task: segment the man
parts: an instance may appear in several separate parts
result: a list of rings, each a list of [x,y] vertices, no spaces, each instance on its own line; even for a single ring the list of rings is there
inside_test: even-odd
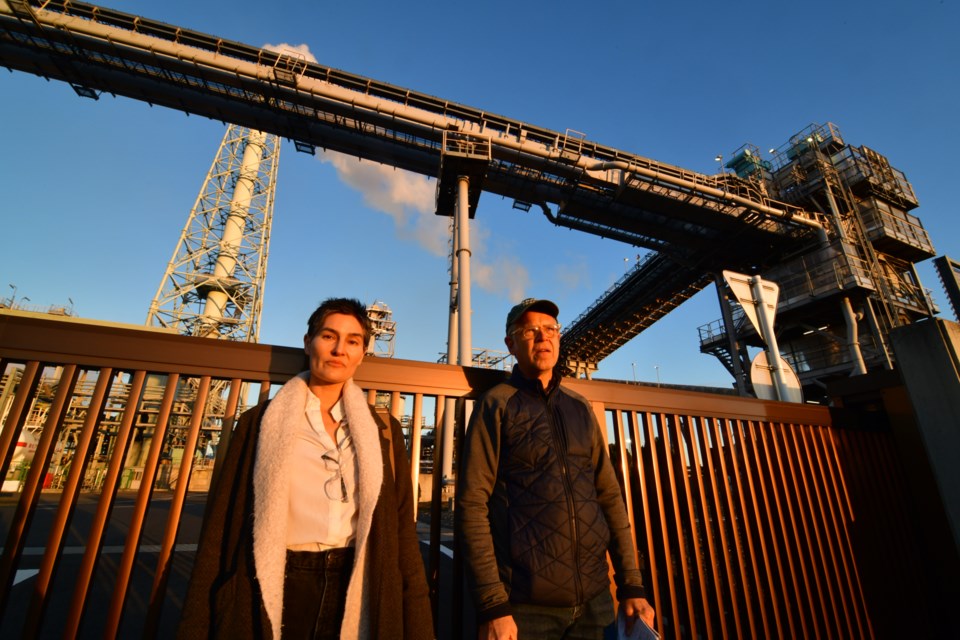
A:
[[[491,389],[476,403],[466,435],[458,476],[458,509],[468,580],[476,604],[479,640],[533,640],[563,638],[603,638],[605,628],[615,619],[608,575],[607,551],[613,561],[618,600],[630,628],[639,616],[652,626],[655,613],[647,601],[636,563],[627,515],[598,423],[586,399],[561,386],[561,375],[555,370],[559,355],[559,309],[552,301],[529,298],[514,306],[507,315],[505,343],[517,362],[509,380]]]
[[[363,358],[370,330],[364,305],[353,299],[336,298],[324,301],[311,315],[303,344],[310,368],[286,383],[271,400],[244,413],[235,430],[206,517],[180,625],[180,637],[197,638],[424,639],[434,638],[428,592],[413,516],[413,492],[400,424],[384,425],[366,403],[366,395],[352,380]]]

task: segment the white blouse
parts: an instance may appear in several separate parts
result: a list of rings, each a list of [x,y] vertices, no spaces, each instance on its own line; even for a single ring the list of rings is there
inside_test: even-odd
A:
[[[288,547],[319,543],[318,549],[353,546],[357,521],[358,472],[355,451],[341,400],[332,407],[331,414],[339,424],[335,443],[324,427],[320,399],[308,392],[306,406],[301,419],[295,424],[297,440],[289,458],[291,483],[286,543]]]

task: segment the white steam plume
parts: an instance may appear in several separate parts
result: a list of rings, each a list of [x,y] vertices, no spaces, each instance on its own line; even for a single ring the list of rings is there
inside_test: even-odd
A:
[[[412,240],[436,256],[447,256],[449,249],[449,218],[435,215],[435,184],[423,176],[370,161],[361,161],[351,156],[332,151],[325,151],[321,159],[334,167],[341,181],[361,193],[367,206],[392,216],[399,239]],[[471,272],[474,283],[481,288],[492,293],[504,293],[511,300],[521,300],[529,281],[528,271],[519,261],[511,257],[502,257],[493,262],[488,262],[486,256],[486,234],[477,221],[471,223]]]
[[[291,45],[284,42],[279,44],[265,44],[260,48],[296,58],[303,57],[307,62],[319,62],[310,51],[308,45],[304,44],[296,45]]]
[[[391,216],[394,220],[398,237],[404,240],[414,241],[433,255],[446,256],[449,250],[449,218],[435,215],[435,185],[425,177],[374,162],[362,162],[350,156],[326,150],[321,159],[334,167],[342,181],[362,194],[367,205]],[[491,293],[504,293],[512,302],[522,299],[529,284],[528,270],[513,256],[503,256],[490,263],[485,259],[488,235],[482,225],[474,221],[471,225],[471,274],[474,284]],[[306,44],[295,45],[282,43],[262,45],[264,49],[313,62],[318,62]]]

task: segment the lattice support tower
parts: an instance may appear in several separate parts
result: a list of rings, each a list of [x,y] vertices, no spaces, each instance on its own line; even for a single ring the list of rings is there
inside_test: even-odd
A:
[[[152,302],[147,319],[147,325],[175,329],[181,334],[253,342],[258,342],[279,156],[279,136],[234,125],[229,125]]]

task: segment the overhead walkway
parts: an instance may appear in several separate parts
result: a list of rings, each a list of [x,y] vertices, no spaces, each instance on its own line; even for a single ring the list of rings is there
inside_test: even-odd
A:
[[[685,268],[659,254],[651,254],[641,261],[573,322],[564,333],[561,346],[568,372],[589,376],[597,362],[609,355],[713,281],[712,276],[693,269]]]

